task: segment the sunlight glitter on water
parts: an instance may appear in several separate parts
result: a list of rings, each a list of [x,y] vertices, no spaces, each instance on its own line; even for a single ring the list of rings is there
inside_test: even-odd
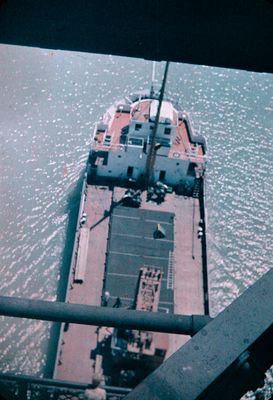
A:
[[[2,206],[0,212],[1,239],[0,250],[1,294],[55,300],[57,295],[61,269],[69,263],[64,252],[70,215],[74,218],[78,206],[77,185],[85,164],[94,124],[113,102],[138,90],[148,88],[151,74],[151,62],[117,57],[0,46],[3,61],[0,66],[0,77],[2,89],[0,96],[0,171],[0,201]],[[271,75],[178,64],[171,64],[166,95],[189,111],[196,130],[205,135],[208,141],[209,159],[206,177],[206,193],[208,216],[208,255],[211,311],[215,316],[272,266],[273,245],[271,240],[273,221],[270,171],[273,165],[273,135],[270,99],[273,83]],[[1,318],[0,363],[4,371],[42,375],[45,366],[51,324],[42,322]],[[159,63],[157,77],[160,81],[164,65]]]

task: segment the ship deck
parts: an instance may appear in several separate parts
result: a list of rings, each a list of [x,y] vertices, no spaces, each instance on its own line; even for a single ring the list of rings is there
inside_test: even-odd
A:
[[[138,269],[143,265],[155,266],[164,270],[162,295],[160,299],[159,311],[190,315],[205,313],[205,297],[203,277],[202,252],[201,240],[197,238],[198,225],[200,220],[200,205],[198,199],[179,196],[173,193],[167,195],[165,201],[159,205],[151,202],[146,202],[146,193],[142,194],[142,204],[140,209],[135,209],[113,205],[121,199],[125,189],[116,187],[112,190],[104,186],[86,185],[85,198],[82,211],[87,214],[87,220],[83,227],[89,229],[88,244],[88,250],[83,270],[84,278],[82,283],[74,283],[75,268],[81,268],[73,260],[67,302],[94,305],[100,305],[102,300],[102,293],[104,289],[110,292],[110,298],[108,306],[112,306],[117,297],[121,298],[122,306],[131,306],[138,275]],[[97,345],[97,328],[92,326],[86,326],[70,324],[67,331],[62,330],[59,347],[59,358],[56,363],[55,378],[83,382],[89,382],[93,373],[93,361],[90,353],[95,350]],[[178,335],[169,335],[169,346],[168,355],[172,354],[189,337]],[[152,236],[157,224],[161,224],[166,234],[165,238],[156,239]],[[80,242],[81,227],[77,231],[75,240]]]
[[[141,122],[149,122],[149,113],[151,100],[147,100],[141,102],[138,106],[137,111],[133,112],[133,117],[129,114],[131,113],[116,111],[106,133],[104,132],[97,131],[95,135],[94,150],[114,151],[120,148],[121,140],[121,133],[122,129],[129,125],[132,119]],[[203,147],[191,142],[190,135],[185,121],[178,119],[177,112],[174,110],[173,122],[176,127],[176,135],[170,147],[168,157],[171,158],[190,159],[194,162],[203,162],[204,152]],[[104,141],[105,135],[112,139],[106,145]]]

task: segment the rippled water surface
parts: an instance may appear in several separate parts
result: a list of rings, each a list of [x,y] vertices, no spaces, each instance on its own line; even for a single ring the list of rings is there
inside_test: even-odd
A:
[[[136,59],[15,47],[0,45],[0,54],[0,253],[0,295],[16,296],[55,300],[60,295],[60,279],[68,264],[79,197],[79,180],[85,164],[94,123],[111,103],[137,90],[150,88],[151,62]],[[190,113],[195,129],[206,136],[209,149],[209,160],[206,179],[206,191],[208,222],[208,255],[211,311],[214,316],[225,307],[272,266],[273,245],[272,240],[273,215],[272,184],[273,160],[272,95],[273,81],[272,75],[172,63],[169,73],[167,95]],[[45,373],[50,335],[50,323],[0,317],[0,364],[2,370],[40,375]],[[157,70],[158,80],[162,75],[164,65],[160,64]]]

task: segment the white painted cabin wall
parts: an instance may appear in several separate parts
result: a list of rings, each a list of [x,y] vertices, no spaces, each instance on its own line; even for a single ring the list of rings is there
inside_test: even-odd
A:
[[[158,155],[156,161],[154,171],[154,176],[155,180],[158,180],[159,178],[160,171],[166,171],[166,178],[165,180],[167,184],[174,185],[181,183],[180,180],[186,181],[185,180],[187,177],[187,173],[190,162],[185,160],[174,159],[170,159],[166,157]]]
[[[141,173],[144,173],[146,160],[146,156],[143,152],[141,147],[128,146],[126,151],[115,151],[109,152],[108,163],[107,165],[102,165],[97,168],[97,175],[101,176],[124,179],[128,178],[127,175],[127,168],[130,166],[134,167],[134,171],[131,179],[138,179]]]
[[[123,179],[128,179],[127,174],[127,168],[130,166],[134,168],[133,172],[132,179],[139,179],[141,174],[144,174],[145,170],[147,155],[142,152],[142,148],[128,146],[126,151],[115,151],[109,152],[108,163],[107,165],[98,166],[97,171],[97,175],[100,176]],[[166,171],[166,183],[170,185],[176,185],[186,180],[190,182],[194,181],[194,177],[187,177],[187,173],[190,162],[185,160],[171,159],[166,156],[157,155],[154,171],[154,176],[155,180],[159,180],[160,171]]]
[[[146,139],[152,132],[152,128],[154,127],[154,123],[150,122],[145,122],[133,121],[130,126],[129,130],[128,137],[140,137]],[[175,137],[176,133],[176,128],[174,125],[168,124],[159,124],[157,130],[157,138],[159,139],[163,138],[161,139],[169,140],[171,144]],[[170,134],[165,134],[165,128],[170,128],[171,130]],[[135,129],[136,124],[141,124],[141,128],[138,130]]]

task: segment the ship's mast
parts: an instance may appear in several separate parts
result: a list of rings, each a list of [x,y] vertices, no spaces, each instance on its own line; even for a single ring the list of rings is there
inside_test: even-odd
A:
[[[155,73],[156,63],[154,60],[152,68],[152,78],[151,82],[150,97],[153,98],[154,96],[154,83],[156,82],[155,77]]]
[[[165,68],[164,75],[160,91],[160,95],[159,95],[157,112],[155,120],[154,128],[151,135],[150,140],[150,145],[148,153],[146,162],[144,180],[145,184],[145,188],[147,188],[153,183],[154,175],[154,168],[156,157],[156,138],[157,130],[159,122],[161,107],[163,99],[165,88],[167,77],[169,65],[169,62],[166,62]],[[152,84],[151,91],[152,93],[153,87],[153,81]],[[153,71],[154,73],[154,68]]]

